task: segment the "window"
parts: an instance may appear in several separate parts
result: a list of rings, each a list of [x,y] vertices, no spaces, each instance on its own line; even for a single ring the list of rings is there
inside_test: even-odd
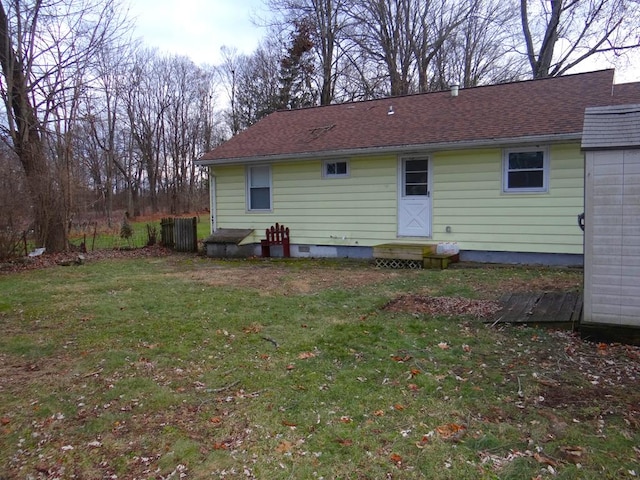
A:
[[[404,161],[404,189],[403,196],[429,196],[428,187],[428,158],[422,159],[408,159]]]
[[[247,168],[247,202],[249,211],[271,211],[271,166],[252,166]]]
[[[325,160],[323,163],[323,177],[326,178],[349,177],[349,164],[347,160],[333,160],[329,161]]]
[[[508,150],[504,152],[503,167],[503,191],[513,193],[521,192],[525,193],[530,192],[548,192],[548,173],[549,169],[548,150],[543,148],[539,149],[526,149]]]

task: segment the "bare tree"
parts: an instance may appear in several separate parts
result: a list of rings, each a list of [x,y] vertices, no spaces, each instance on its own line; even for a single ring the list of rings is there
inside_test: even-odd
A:
[[[163,119],[172,101],[169,91],[170,73],[167,66],[169,62],[167,58],[160,57],[155,50],[145,49],[140,49],[136,54],[129,76],[130,82],[127,86],[126,108],[129,121],[128,127],[146,177],[146,189],[150,199],[151,209],[154,213],[159,211],[158,191],[159,183],[162,179],[161,173],[164,168],[163,145],[165,124]],[[140,213],[135,210],[134,215]]]
[[[366,0],[361,2],[355,2],[350,12],[355,22],[353,39],[368,56],[385,65],[390,87],[389,92],[391,96],[406,94],[411,91],[410,85],[412,69],[412,41],[416,26],[413,22],[412,13],[413,0]]]
[[[520,9],[523,38],[526,49],[526,55],[534,78],[539,78],[562,75],[589,58],[599,54],[620,55],[640,47],[640,6],[636,0],[520,0]]]
[[[429,74],[431,70],[431,64],[435,57],[442,51],[447,40],[455,38],[458,30],[469,24],[469,18],[474,11],[479,8],[480,0],[471,0],[463,2],[452,0],[438,2],[432,1],[418,2],[411,7],[411,22],[414,26],[411,38],[412,49],[416,65],[418,81],[418,92],[425,92],[432,89],[429,80]],[[472,45],[466,44],[467,49]]]
[[[188,211],[195,206],[192,202],[196,191],[196,171],[192,160],[204,150],[201,146],[206,135],[205,128],[209,127],[207,115],[213,101],[213,70],[196,66],[188,57],[175,56],[168,59],[168,94],[171,100],[164,116],[164,149],[166,169],[163,176],[167,181],[167,188],[170,199],[170,208],[173,213],[181,213],[181,210]]]
[[[440,90],[448,88],[454,82],[463,87],[471,87],[483,84],[492,84],[516,80],[525,76],[526,67],[521,56],[517,54],[513,46],[514,28],[519,22],[519,15],[514,0],[472,0],[469,6],[470,10],[464,22],[446,36],[443,47],[437,51],[430,66],[431,74],[428,90]]]
[[[342,49],[346,28],[351,20],[347,13],[350,0],[267,0],[268,5],[277,15],[276,25],[280,28],[292,30],[296,23],[303,19],[311,26],[310,35],[317,64],[316,75],[318,84],[320,105],[327,105],[333,102],[335,98],[337,80],[340,74],[340,69],[344,53]]]
[[[66,226],[68,213],[63,189],[53,167],[56,150],[47,147],[48,122],[53,111],[69,100],[68,89],[80,89],[89,79],[83,75],[99,49],[122,33],[124,18],[120,16],[117,0],[52,0],[45,2],[38,0],[7,0],[0,2],[0,58],[3,80],[0,90],[5,106],[8,136],[25,172],[31,198],[37,242],[49,251],[61,251],[67,248]]]
[[[225,115],[232,135],[250,126],[263,117],[279,108],[280,82],[279,83],[281,57],[280,50],[277,40],[271,38],[264,41],[252,55],[240,55],[229,49],[223,49],[225,60],[218,70],[224,88],[227,93],[229,108]]]
[[[383,67],[389,83],[388,94],[397,95],[427,91],[432,88],[429,78],[432,71],[431,64],[444,47],[446,42],[456,35],[457,30],[468,20],[469,16],[480,0],[366,0],[353,3],[349,12],[353,20],[350,36],[364,54],[352,57],[376,62]],[[365,63],[358,66],[361,72],[380,72],[381,68],[373,68]]]

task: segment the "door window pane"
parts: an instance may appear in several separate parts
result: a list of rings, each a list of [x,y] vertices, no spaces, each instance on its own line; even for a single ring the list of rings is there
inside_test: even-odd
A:
[[[415,159],[413,160],[404,160],[404,196],[428,196],[428,160],[424,159]]]

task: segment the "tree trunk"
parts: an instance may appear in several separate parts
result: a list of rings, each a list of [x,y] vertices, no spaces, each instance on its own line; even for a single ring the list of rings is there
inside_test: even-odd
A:
[[[16,55],[4,6],[0,2],[0,62],[7,89],[7,116],[14,149],[24,169],[33,205],[36,241],[39,246],[44,246],[48,252],[64,251],[67,247],[67,236],[63,203],[61,196],[48,164],[41,134],[41,127],[28,93],[28,84],[21,59]]]

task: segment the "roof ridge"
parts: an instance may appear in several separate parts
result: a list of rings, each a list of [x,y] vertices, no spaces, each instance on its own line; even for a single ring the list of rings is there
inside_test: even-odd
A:
[[[451,89],[444,89],[435,91],[410,93],[400,95],[360,100],[355,100],[339,103],[334,103],[326,105],[315,105],[291,109],[278,109],[273,113],[284,112],[293,112],[334,107],[338,107],[346,105],[372,103],[397,99],[412,98],[433,95],[441,95],[445,93],[449,93]],[[555,81],[565,80],[574,77],[589,75],[609,73],[614,74],[616,69],[610,68],[607,68],[593,71],[576,73],[552,77],[538,78],[533,78],[521,80],[515,80],[506,82],[483,85],[478,85],[470,87],[460,87],[460,89],[465,91],[501,87],[512,85],[520,85],[534,82]],[[640,83],[640,82],[630,82],[616,85],[627,85],[631,83]],[[614,79],[612,77],[612,86]]]

